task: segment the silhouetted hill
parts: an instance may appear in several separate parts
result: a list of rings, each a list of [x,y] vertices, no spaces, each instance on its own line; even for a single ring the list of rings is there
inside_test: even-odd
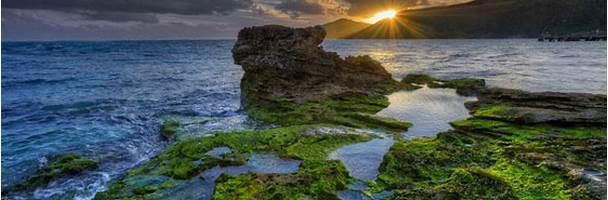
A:
[[[381,21],[345,38],[362,39],[418,38],[498,38],[537,37],[542,33],[563,34],[582,32],[589,32],[597,30],[606,32],[606,0],[477,0],[470,3],[441,7],[402,11],[394,19]]]
[[[351,36],[351,35],[360,31],[370,26],[371,24],[353,21],[351,20],[342,18],[342,19],[337,20],[323,25],[327,33],[326,39],[327,38],[345,38]]]

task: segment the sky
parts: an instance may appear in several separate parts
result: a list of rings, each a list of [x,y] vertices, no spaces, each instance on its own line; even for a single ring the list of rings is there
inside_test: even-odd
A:
[[[2,2],[1,23],[2,41],[31,40],[159,40],[182,39],[228,39],[235,38],[239,30],[244,27],[271,24],[277,24],[295,27],[301,27],[322,24],[341,18],[347,18],[362,21],[380,11],[388,9],[402,10],[412,8],[444,5],[458,3],[467,0],[5,0]]]

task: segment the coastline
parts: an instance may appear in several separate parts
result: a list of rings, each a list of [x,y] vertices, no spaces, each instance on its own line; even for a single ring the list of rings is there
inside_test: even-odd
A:
[[[410,76],[402,81],[403,86],[388,90],[385,95],[406,88],[410,90],[415,89],[412,84],[429,84],[433,87],[455,88],[462,95],[477,95],[480,100],[469,106],[473,117],[468,119],[451,123],[454,130],[441,133],[437,136],[411,140],[402,140],[399,133],[411,126],[406,123],[359,114],[346,114],[353,111],[367,111],[372,114],[389,105],[385,103],[374,103],[361,97],[335,103],[322,101],[310,104],[292,104],[281,106],[298,112],[292,113],[283,111],[259,110],[252,111],[252,105],[267,107],[274,104],[248,100],[248,111],[258,120],[281,124],[283,128],[250,132],[228,133],[180,142],[147,164],[133,171],[108,191],[97,195],[98,199],[129,198],[153,198],[157,195],[183,187],[180,180],[194,180],[218,162],[227,162],[218,166],[243,165],[252,153],[272,151],[283,159],[294,159],[302,161],[296,174],[269,173],[225,173],[217,178],[217,185],[212,198],[216,199],[245,198],[337,198],[341,191],[349,191],[371,198],[380,193],[395,197],[453,197],[477,199],[482,198],[519,198],[534,195],[558,198],[581,197],[592,198],[606,196],[598,188],[605,187],[605,181],[594,181],[596,177],[587,178],[586,170],[598,171],[605,176],[605,165],[596,161],[606,156],[590,150],[605,147],[605,127],[594,127],[592,119],[570,122],[565,118],[561,118],[549,107],[539,106],[548,111],[537,116],[531,116],[523,111],[521,118],[513,99],[523,98],[524,108],[537,105],[534,101],[542,102],[554,94],[530,93],[521,91],[484,88],[485,84],[475,79],[449,80],[439,80],[426,76]],[[359,181],[352,178],[340,163],[323,161],[329,153],[346,145],[368,141],[370,136],[357,134],[355,129],[370,129],[395,134],[395,143],[384,157],[377,180],[365,183],[365,189],[351,187]],[[194,160],[216,148],[228,146],[231,151],[219,160],[202,156],[202,166],[193,166]],[[170,177],[172,181],[141,185],[131,181],[158,175]],[[595,94],[590,101],[601,106],[588,108],[603,110],[605,124],[605,96]],[[572,152],[573,147],[588,152],[590,157],[580,157]],[[570,106],[574,101],[555,101],[553,105]],[[579,94],[555,93],[572,99]],[[512,95],[508,98],[491,96],[495,93]],[[557,149],[542,150],[544,146],[557,145]],[[340,120],[330,116],[347,116],[353,118]],[[575,123],[565,127],[558,125],[563,122]],[[560,159],[561,155],[573,156],[572,159]],[[325,107],[330,110],[320,112],[316,109]],[[319,176],[318,172],[332,176]],[[323,113],[338,113],[327,116]],[[238,144],[245,141],[254,142],[250,143]],[[311,110],[316,115],[308,115]],[[332,105],[347,105],[338,107]]]
[[[270,151],[269,150],[279,154],[279,157],[290,159],[295,159],[295,158],[299,159],[304,162],[303,163],[300,167],[300,169],[309,169],[312,171],[319,170],[319,168],[318,167],[334,165],[335,164],[318,164],[322,166],[313,165],[316,163],[308,163],[305,161],[318,161],[320,157],[321,158],[326,157],[328,152],[332,152],[332,150],[335,150],[350,144],[354,144],[359,142],[368,141],[375,136],[371,135],[365,136],[358,136],[358,134],[354,134],[338,135],[338,136],[329,134],[331,135],[320,135],[320,136],[319,138],[315,138],[315,140],[320,138],[320,140],[336,139],[334,140],[336,141],[326,143],[321,145],[321,146],[315,149],[320,150],[321,150],[326,153],[319,154],[305,155],[299,155],[300,152],[295,151],[289,152],[282,152],[282,150],[277,150],[272,147],[270,149],[263,147],[265,148],[256,149],[256,150],[250,149],[243,149],[236,152],[234,152],[225,156],[220,159],[214,158],[206,158],[202,160],[205,160],[201,162],[205,163],[199,168],[197,167],[194,168],[193,172],[190,172],[190,169],[185,169],[179,168],[179,170],[170,172],[172,170],[166,171],[153,171],[157,169],[152,169],[152,171],[150,172],[141,174],[132,172],[124,179],[119,182],[125,181],[129,182],[127,180],[128,178],[132,178],[128,176],[134,175],[139,176],[145,176],[143,177],[137,177],[140,178],[144,178],[144,183],[145,182],[149,179],[145,179],[146,178],[159,178],[157,177],[146,177],[149,175],[154,175],[167,176],[167,175],[172,178],[168,179],[163,178],[155,179],[153,180],[163,180],[163,182],[163,183],[159,185],[155,185],[156,183],[149,185],[144,184],[144,186],[139,188],[140,184],[135,188],[130,188],[128,187],[133,186],[128,184],[137,183],[135,185],[139,184],[141,180],[135,179],[135,182],[127,183],[128,188],[122,188],[121,191],[115,191],[117,196],[118,195],[128,195],[143,196],[157,192],[163,192],[172,191],[171,189],[180,188],[176,186],[184,187],[184,183],[179,181],[182,180],[187,179],[194,175],[191,174],[197,174],[198,176],[197,172],[202,172],[199,170],[211,169],[216,164],[222,166],[243,165],[247,160],[251,160],[252,156],[251,154],[257,150],[258,150],[265,151]],[[387,124],[390,127],[396,125],[398,131],[397,132],[401,131],[410,126],[405,123],[397,122],[380,118],[377,118],[370,114],[372,114],[380,110],[388,105],[386,100],[382,100],[382,98],[379,98],[379,102],[375,100],[369,101],[369,99],[362,98],[364,99],[355,99],[355,101],[347,102],[349,101],[344,101],[343,99],[336,102],[322,102],[317,104],[309,105],[310,106],[304,108],[303,110],[305,111],[311,108],[319,108],[328,107],[331,112],[331,110],[335,110],[339,107],[335,107],[335,105],[340,105],[346,103],[350,103],[346,105],[349,105],[353,107],[340,107],[336,113],[340,114],[338,115],[344,114],[346,114],[342,116],[346,117],[346,120],[339,121],[332,121],[325,119],[321,118],[320,120],[316,121],[313,122],[316,123],[326,123],[331,124],[327,126],[329,127],[321,126],[323,127],[306,127],[314,130],[318,130],[315,132],[321,132],[321,134],[327,134],[327,133],[323,131],[318,131],[320,130],[324,130],[324,128],[328,128],[332,130],[335,128],[339,131],[334,131],[342,134],[345,132],[347,133],[356,132],[358,131],[353,131],[350,129],[342,130],[343,127],[339,127],[337,128],[332,126],[336,126],[336,122],[342,123],[338,125],[345,125],[350,126],[356,128],[373,128],[381,130],[386,131],[385,129],[390,129],[388,130],[389,132],[391,128],[386,128]],[[282,175],[266,177],[257,175],[257,174],[253,175],[249,174],[245,175],[241,175],[235,174],[235,176],[224,176],[219,178],[220,186],[217,187],[221,189],[220,193],[227,193],[234,194],[238,192],[233,190],[236,190],[234,189],[243,186],[247,186],[251,184],[258,184],[260,183],[256,181],[262,181],[264,187],[267,187],[265,188],[256,188],[262,190],[259,192],[263,192],[266,191],[270,188],[275,187],[272,185],[276,184],[276,181],[281,180],[284,178]],[[387,159],[388,157],[384,159],[386,161],[382,164],[382,168],[383,172],[379,177],[383,177],[386,178],[386,176],[392,177],[396,174],[393,174],[387,175],[388,171],[389,171],[393,172],[398,171],[397,175],[402,175],[403,171],[398,170],[390,169],[392,164],[396,163],[400,163],[407,162],[402,160],[405,158],[398,157],[395,156],[397,155],[401,155],[400,151],[411,151],[412,149],[417,150],[414,148],[407,148],[405,149],[400,147],[412,145],[416,147],[426,146],[426,143],[432,143],[438,141],[445,142],[444,140],[444,136],[440,137],[435,138],[431,138],[429,139],[433,141],[425,140],[415,140],[415,142],[410,142],[410,143],[402,141],[398,141],[394,147],[389,151],[389,155],[386,156],[393,156],[392,160]],[[514,184],[508,182],[504,183],[496,182],[498,180],[500,181],[500,179],[494,180],[492,177],[489,178],[493,180],[486,180],[486,178],[484,173],[491,172],[498,173],[500,178],[500,176],[504,176],[497,172],[501,172],[508,171],[504,168],[503,168],[495,167],[497,168],[487,167],[486,165],[486,168],[482,168],[481,171],[474,171],[478,169],[468,169],[468,168],[463,171],[462,170],[463,167],[458,167],[454,170],[453,167],[447,167],[447,169],[444,169],[438,170],[442,172],[438,174],[433,174],[432,177],[439,176],[444,176],[443,178],[445,178],[444,173],[450,172],[454,171],[455,172],[449,175],[453,175],[457,177],[467,177],[471,176],[476,178],[483,179],[483,181],[487,181],[492,183],[496,183],[496,185],[500,185],[500,187],[507,187],[503,185],[505,185]],[[336,183],[335,188],[334,186],[328,187],[323,187],[324,191],[328,191],[328,193],[337,193],[342,189],[349,189],[350,183],[355,183],[358,181],[352,179],[342,165],[341,167],[339,163],[334,166],[330,167],[332,169],[326,169],[327,171],[325,172],[331,172],[339,174],[340,175],[336,177],[332,177],[335,178],[331,180],[327,180],[320,178],[322,177],[312,177],[312,179],[304,179],[304,180],[312,182],[325,181],[333,183]],[[470,139],[472,138],[467,138],[470,136],[464,136],[458,135],[468,131],[463,131],[466,129],[472,127],[472,129],[479,130],[483,130],[482,132],[486,133],[487,132],[493,132],[495,131],[499,133],[491,133],[494,134],[514,134],[508,132],[506,133],[502,130],[506,128],[504,126],[508,127],[512,125],[516,126],[507,122],[507,125],[500,124],[494,127],[489,128],[492,130],[485,130],[481,128],[487,128],[487,124],[481,124],[467,125],[471,127],[469,127],[466,126],[461,124],[458,125],[458,128],[455,127],[457,133],[447,133],[442,135],[447,135],[449,136],[445,138],[455,137],[466,140],[481,140],[483,141],[479,143],[484,143],[487,138],[480,139],[476,138]],[[372,184],[367,186],[371,187],[366,190],[367,191],[375,191],[375,193],[381,193],[380,188],[388,189],[397,191],[395,195],[403,195],[404,189],[399,187],[402,187],[401,183],[398,183],[400,181],[404,181],[402,180],[389,180],[391,179],[381,180],[384,178],[379,178],[378,182],[383,181],[385,185],[379,184],[382,186],[375,185],[373,185],[378,183],[365,183],[368,184]],[[307,141],[311,138],[308,138],[312,136],[313,138],[319,136],[319,135],[311,135],[304,134],[302,133],[307,131],[300,132],[298,132],[303,130],[296,130],[291,134],[295,134],[293,135],[288,135],[288,138],[282,138],[284,137],[276,135],[277,140],[281,141],[285,139],[289,141],[287,145],[295,143],[314,144],[316,143],[314,142]],[[304,123],[308,123],[311,121],[305,121],[308,119],[305,117],[303,117],[304,121],[292,121],[284,122],[283,126],[288,128],[284,129],[275,129],[275,133],[267,133],[269,137],[274,137],[270,135],[273,135],[277,134],[276,132],[290,132],[287,129],[296,124],[304,122]],[[171,159],[174,157],[180,157],[176,155],[170,155],[170,153],[167,153],[178,147],[173,147],[164,151],[166,152],[160,155],[167,155],[163,158],[159,158],[164,156],[159,156],[153,160],[161,160],[157,162],[164,162],[163,159]],[[217,136],[210,136],[212,137],[218,137],[219,138],[217,140],[217,144],[214,144],[215,147],[222,147],[216,145],[220,145],[233,146],[235,145],[227,141],[223,141],[227,138],[221,137],[219,137]],[[601,138],[603,137],[596,135],[589,135],[589,137],[585,136],[581,138],[576,138],[579,136],[575,134],[575,135],[574,139],[579,140],[587,140]],[[207,154],[209,150],[213,150],[213,148],[205,147],[200,149],[194,150],[199,154],[196,154],[196,156],[200,156],[202,154]],[[348,110],[354,110],[358,112],[362,111],[361,108],[364,108],[363,111],[367,111],[370,113],[368,114],[364,114],[364,115],[357,113],[356,115],[352,115]],[[525,170],[529,170],[526,168],[533,164],[527,163],[522,164],[520,163],[515,163],[516,166],[524,169]],[[251,135],[247,136],[249,134],[245,134],[241,137],[237,137],[238,140],[247,140],[251,139],[254,140]],[[413,190],[411,191],[405,191],[406,195],[416,194],[417,195],[424,195],[417,192],[422,192],[417,190]],[[274,111],[270,112],[262,113],[262,115],[259,115],[258,118],[262,117],[269,114],[273,115],[274,114],[282,114],[279,112]],[[283,188],[288,192],[285,193],[290,193],[294,191],[289,192],[292,189],[294,189],[289,186],[290,181],[287,181],[286,184],[289,184]],[[285,148],[298,149],[302,147],[302,145],[298,146],[280,146],[280,148]],[[456,149],[461,150],[459,144],[458,145],[447,142],[445,145],[447,147],[454,144]],[[561,130],[560,128],[558,131],[551,129],[549,131],[545,130],[539,131],[543,133],[546,132],[560,132]],[[195,141],[193,140],[189,140],[187,141],[181,141],[176,145],[181,145],[185,143]],[[299,173],[296,177],[299,178],[303,178],[301,177],[297,177],[299,176],[310,176],[310,174],[304,173],[300,174]],[[464,122],[462,123],[470,123],[477,122],[478,118],[473,118],[472,121]],[[428,186],[433,186],[433,188],[443,188],[447,186],[427,185]],[[508,163],[506,164],[503,162],[496,164],[502,166],[513,164],[512,163]],[[262,143],[256,143],[252,146],[256,146],[261,145],[261,146],[265,145],[264,142],[260,142]],[[550,176],[548,180],[558,180],[559,178],[555,178],[555,176]],[[496,192],[500,193],[508,193],[508,190],[502,190]],[[247,132],[239,132],[232,134],[228,134],[231,135],[236,135],[245,133]],[[172,179],[176,179],[177,181],[170,183],[164,182],[165,181],[171,181]],[[471,188],[461,188],[458,190],[466,191]],[[425,145],[417,145],[416,142],[420,141],[420,142]],[[469,143],[464,142],[463,147],[469,145]],[[285,118],[280,115],[277,117],[275,117],[279,119]],[[498,122],[490,121],[487,123],[493,124]],[[444,153],[440,150],[442,149],[437,149],[438,154],[439,153]],[[186,170],[186,173],[184,174],[183,175],[181,170]],[[547,171],[543,171],[543,173],[545,172],[550,173],[550,174],[555,172]],[[564,185],[563,179],[561,183],[557,186]],[[463,181],[456,178],[454,178],[456,182],[455,183],[458,181]],[[485,166],[483,164],[488,165],[490,164],[486,163],[480,163],[482,164],[481,166]],[[392,89],[389,91],[395,91],[399,89],[397,89]],[[407,175],[402,179],[408,179]],[[137,169],[142,169],[146,167],[141,166],[143,167],[141,167]],[[115,184],[112,189],[117,185],[121,185],[119,184]],[[297,191],[300,192],[306,193],[306,191]],[[297,107],[299,105],[289,105],[291,106],[295,106]],[[296,137],[294,141],[293,138],[289,138],[290,137]],[[152,161],[149,163],[153,163],[157,161]],[[458,161],[454,161],[453,163],[458,163]],[[148,166],[154,164],[145,164]],[[103,194],[99,197],[97,198],[102,198]],[[566,129],[568,129],[566,132],[570,131],[567,127]],[[531,139],[529,138],[525,138],[525,140]],[[420,160],[424,160],[424,158],[420,158]],[[181,183],[179,184],[175,184],[175,182]],[[534,126],[530,129],[534,129],[535,127]],[[203,141],[202,139],[200,140],[195,140],[198,141]],[[229,148],[232,149],[239,149],[237,148]],[[436,193],[431,194],[436,196]],[[388,92],[384,94],[388,94],[391,92]],[[293,115],[290,115],[290,117],[294,117]],[[605,175],[605,168],[603,172]],[[114,190],[110,190],[110,192],[108,193],[110,193]],[[246,154],[244,155],[238,155],[240,154]],[[228,157],[228,160],[224,159]],[[455,171],[459,171],[456,174]],[[410,188],[406,189],[406,190],[410,190]],[[479,87],[475,90],[480,89]],[[565,138],[568,139],[573,139],[571,138]],[[494,145],[492,144],[486,144],[489,145]],[[195,163],[189,163],[192,164],[197,164]],[[268,131],[273,132],[273,130]],[[396,181],[396,182],[390,182],[392,181]],[[405,183],[406,185],[410,183]],[[191,151],[189,150],[184,150],[187,151]],[[471,164],[469,163],[464,163],[467,164]],[[348,180],[349,181],[344,181],[344,180]],[[565,181],[566,182],[571,180],[569,180]],[[523,188],[526,189],[530,189],[528,188]],[[130,193],[130,192],[134,192],[135,193]],[[347,110],[346,112],[343,110]],[[461,127],[465,127],[464,129]],[[530,127],[526,127],[526,129],[528,128]],[[354,139],[352,138],[350,137],[354,137]],[[565,144],[563,145],[567,145],[569,144]],[[415,152],[413,153],[417,153],[419,152]],[[138,170],[134,170],[132,171],[136,171]],[[562,179],[564,178],[562,177],[560,178]],[[527,126],[526,124],[524,127]],[[580,176],[584,176],[584,173],[583,175]],[[392,183],[396,183],[397,181],[397,184]],[[126,190],[127,192],[123,191]],[[497,121],[500,122],[500,120]],[[481,164],[477,163],[475,164]],[[414,88],[409,88],[412,89]],[[320,107],[318,106],[321,105]],[[342,110],[339,109],[344,109]],[[604,131],[605,133],[605,128]],[[265,131],[260,131],[263,132]],[[311,131],[314,132],[316,131]],[[457,135],[455,136],[452,135]],[[509,140],[511,139],[506,139]],[[197,148],[199,147],[194,147]],[[185,148],[188,149],[190,148]],[[232,160],[229,159],[234,159]],[[324,163],[326,162],[321,162]],[[327,162],[330,163],[332,162]],[[440,170],[445,170],[443,171]],[[247,176],[245,177],[242,176]],[[517,188],[520,189],[522,188]],[[407,192],[412,192],[410,193]],[[113,195],[115,194],[110,194]]]

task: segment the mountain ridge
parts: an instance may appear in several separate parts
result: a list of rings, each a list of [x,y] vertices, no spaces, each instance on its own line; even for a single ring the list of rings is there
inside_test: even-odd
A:
[[[329,35],[343,39],[371,39],[436,38],[533,38],[543,34],[570,34],[582,32],[606,31],[606,1],[596,0],[581,0],[577,1],[561,0],[476,0],[470,2],[454,5],[400,11],[395,18],[383,20],[368,26],[361,30],[347,35],[333,33],[334,29],[326,29]],[[332,26],[337,27],[341,20],[333,21]]]

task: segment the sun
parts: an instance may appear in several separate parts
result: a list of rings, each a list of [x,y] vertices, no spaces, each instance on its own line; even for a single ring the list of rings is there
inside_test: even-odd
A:
[[[386,19],[390,19],[394,18],[397,14],[397,11],[393,10],[387,10],[376,13],[373,17],[372,17],[365,20],[371,23],[375,23],[382,20]]]

